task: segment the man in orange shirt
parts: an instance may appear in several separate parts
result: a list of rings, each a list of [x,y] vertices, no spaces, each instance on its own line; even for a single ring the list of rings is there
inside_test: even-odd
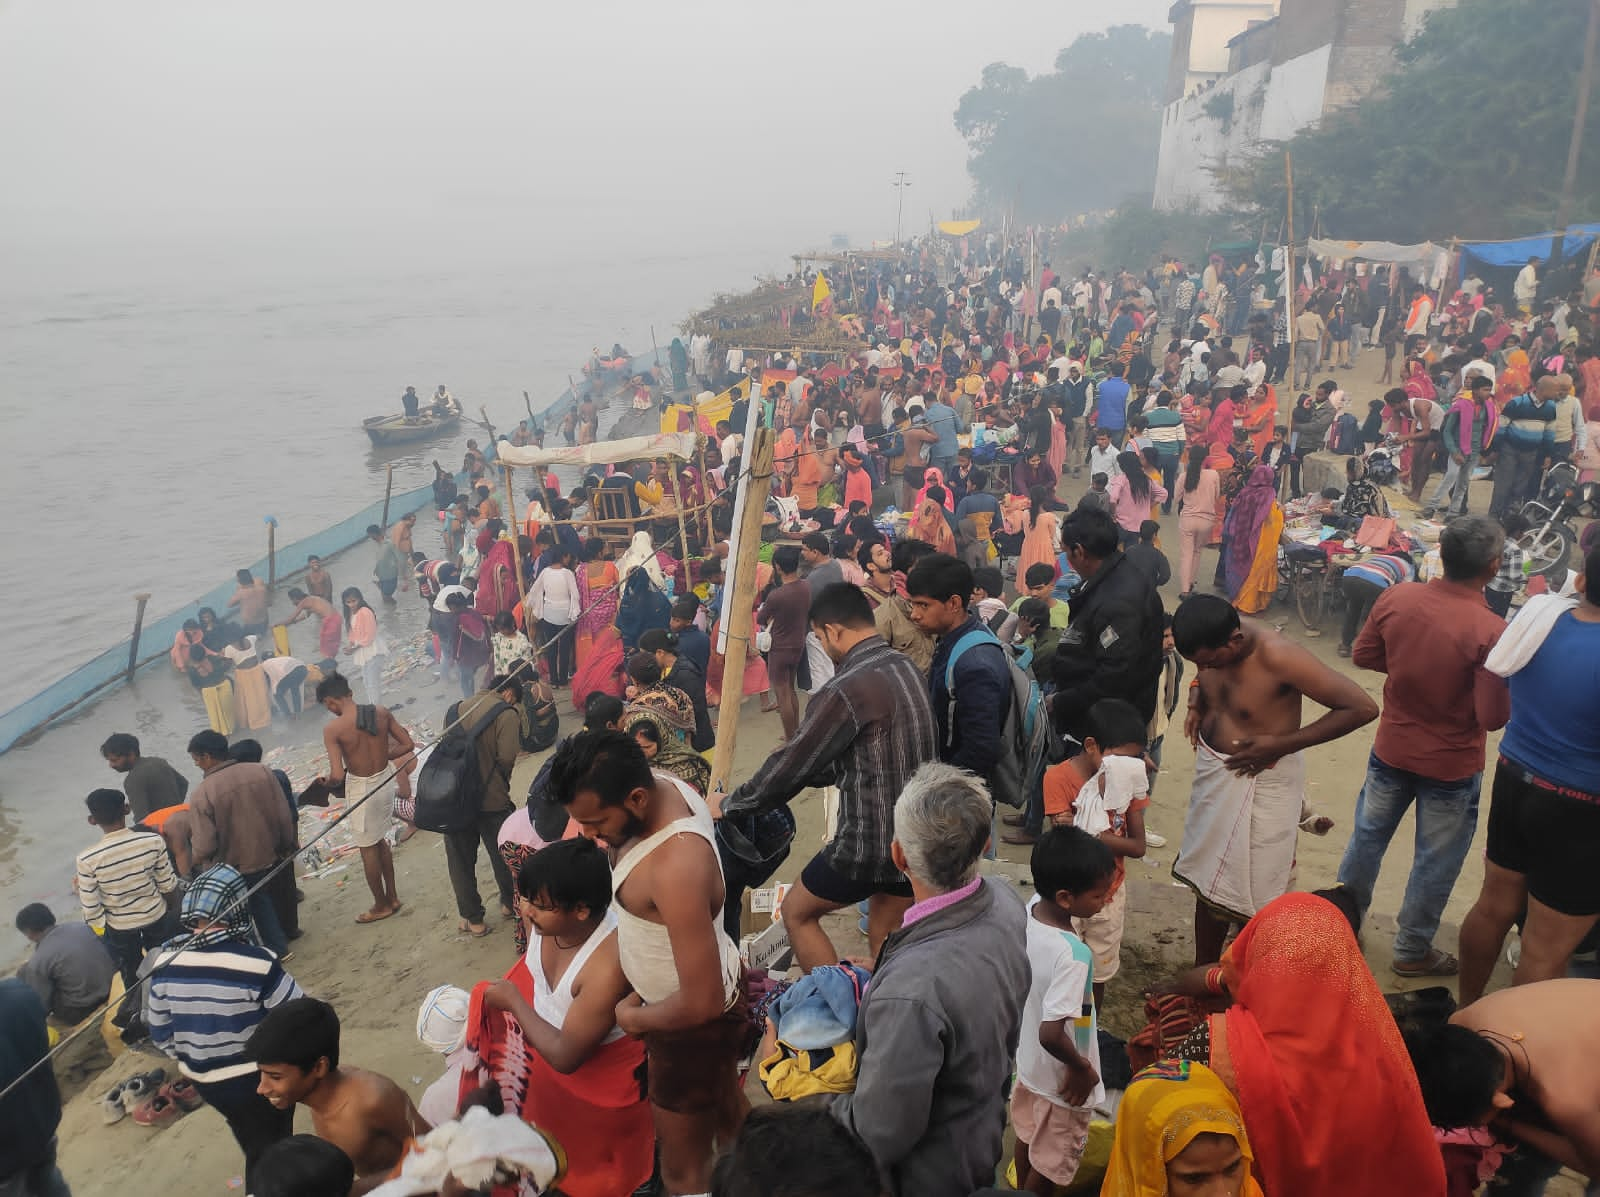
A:
[[[798,453],[792,493],[797,500],[801,516],[805,518],[816,518],[820,488],[833,478],[835,467],[835,455],[828,445],[826,432],[819,429],[812,433],[810,450]]]

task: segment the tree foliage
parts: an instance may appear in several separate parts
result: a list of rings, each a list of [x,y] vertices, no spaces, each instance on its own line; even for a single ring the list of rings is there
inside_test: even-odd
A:
[[[1278,215],[1285,208],[1284,148],[1293,153],[1296,233],[1305,234],[1315,214],[1327,236],[1402,241],[1509,238],[1548,228],[1554,221],[1572,125],[1589,0],[1462,0],[1457,7],[1433,11],[1415,37],[1397,50],[1397,66],[1378,92],[1220,178],[1239,205]],[[1592,96],[1573,219],[1600,218],[1600,99]]]
[[[1111,208],[1133,195],[1148,197],[1153,184],[1160,130],[1160,102],[1170,54],[1171,35],[1131,24],[1080,37],[1057,55],[1052,73],[1031,76],[1023,69],[995,62],[984,69],[979,84],[963,94],[954,115],[956,127],[970,146],[969,167],[980,206],[1013,214],[1019,221],[1053,223],[1072,213]]]
[[[1049,248],[1056,266],[1070,275],[1085,267],[1107,270],[1129,269],[1137,273],[1171,255],[1185,262],[1202,261],[1212,247],[1223,242],[1254,241],[1259,230],[1243,226],[1233,214],[1201,211],[1153,209],[1146,198],[1125,203],[1105,219],[1054,237]]]

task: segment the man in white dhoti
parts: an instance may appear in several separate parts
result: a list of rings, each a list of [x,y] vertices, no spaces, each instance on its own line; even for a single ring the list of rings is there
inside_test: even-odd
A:
[[[1378,705],[1357,683],[1316,660],[1309,652],[1256,620],[1243,621],[1226,599],[1198,594],[1181,605],[1172,620],[1177,650],[1197,665],[1184,731],[1198,753],[1182,848],[1173,867],[1174,876],[1196,891],[1196,963],[1219,960],[1230,923],[1245,921],[1289,888],[1305,789],[1304,749],[1341,737],[1378,718]],[[1303,697],[1328,708],[1325,714],[1302,727]]]

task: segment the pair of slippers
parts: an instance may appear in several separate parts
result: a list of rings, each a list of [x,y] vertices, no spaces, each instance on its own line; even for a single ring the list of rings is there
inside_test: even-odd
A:
[[[154,1128],[165,1126],[199,1107],[202,1099],[192,1082],[182,1077],[168,1084],[163,1070],[159,1069],[127,1079],[105,1094],[101,1102],[104,1121],[109,1126],[129,1116],[139,1125]]]

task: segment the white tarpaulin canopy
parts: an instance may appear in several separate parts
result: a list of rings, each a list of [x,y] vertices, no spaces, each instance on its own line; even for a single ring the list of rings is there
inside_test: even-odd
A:
[[[1356,259],[1382,263],[1406,264],[1434,262],[1442,248],[1430,242],[1408,245],[1397,244],[1384,241],[1353,241],[1310,239],[1306,243],[1308,251],[1317,257],[1344,260]]]
[[[496,461],[514,467],[537,467],[557,465],[582,466],[613,464],[659,457],[676,457],[686,461],[692,459],[697,443],[695,433],[659,433],[576,446],[543,447],[516,447],[504,439],[496,443]]]

